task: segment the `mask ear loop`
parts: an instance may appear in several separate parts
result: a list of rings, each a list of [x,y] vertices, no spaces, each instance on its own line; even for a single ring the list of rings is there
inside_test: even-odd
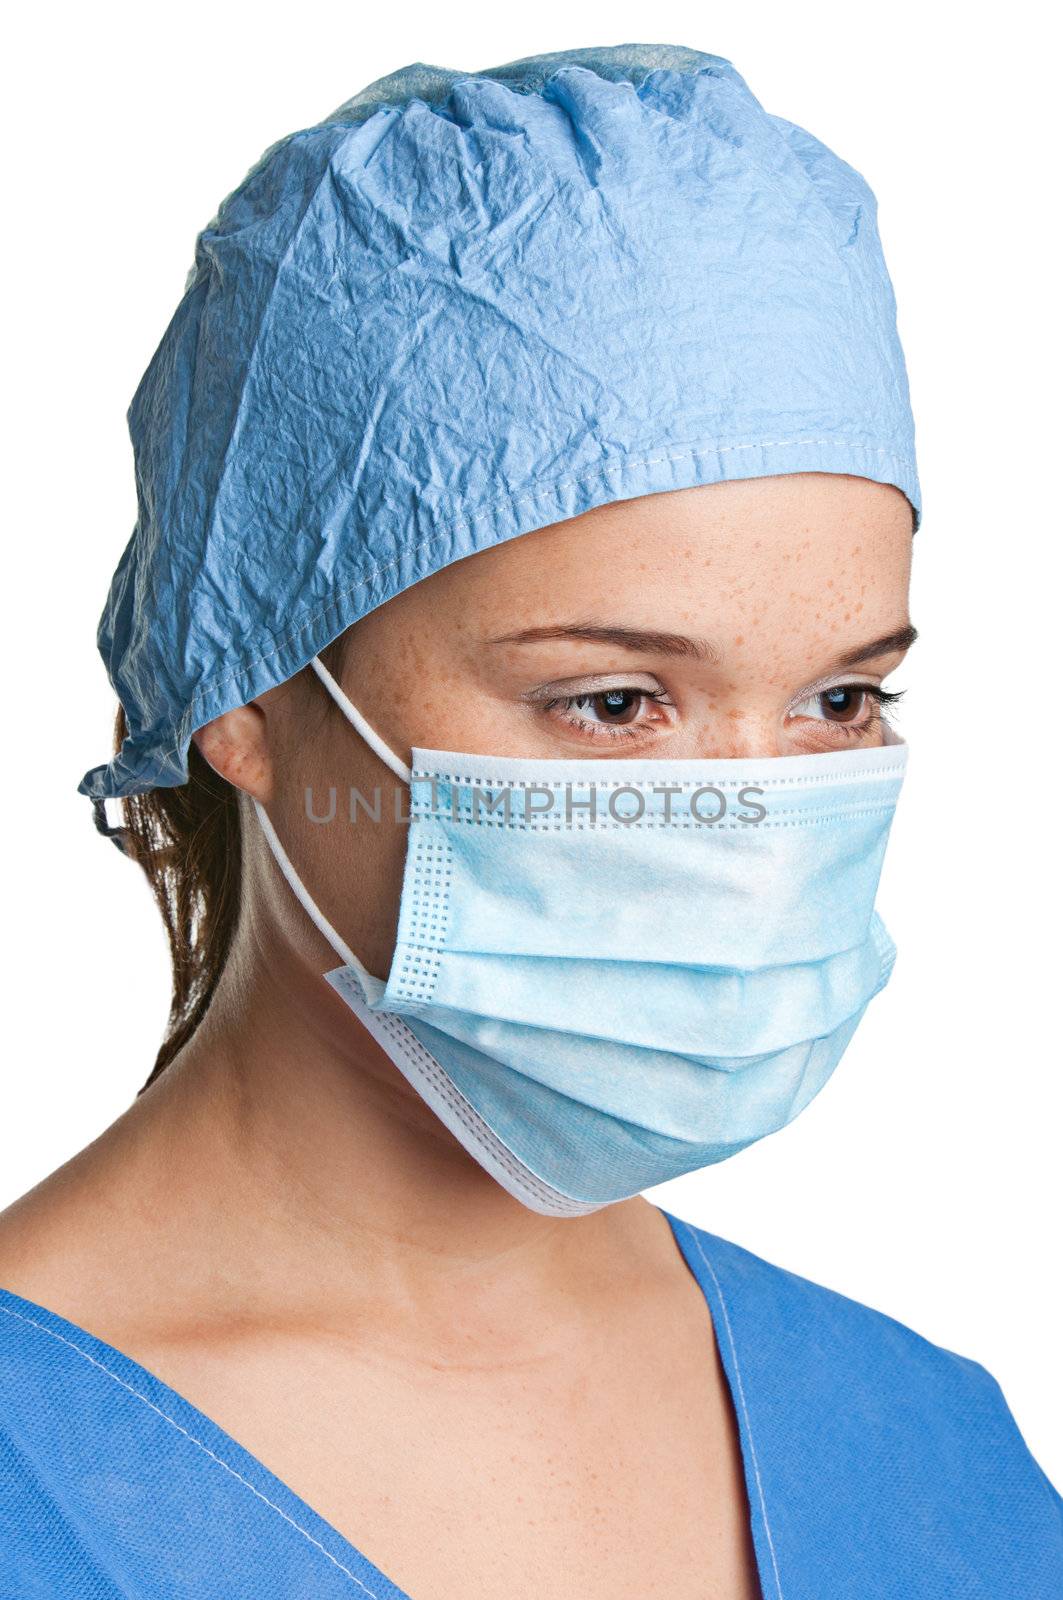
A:
[[[282,873],[304,910],[343,963],[354,970],[361,982],[367,999],[382,992],[386,985],[368,971],[317,906],[289,858],[265,809],[257,799],[253,799],[253,804],[267,842]],[[411,771],[389,748],[353,704],[319,658],[315,655],[310,663],[329,694],[366,743],[393,772],[408,785],[411,781]]]
[[[411,782],[411,770],[397,757],[363,717],[319,658],[315,654],[310,663],[329,694],[366,743],[383,762],[407,785]]]
[[[300,904],[343,963],[353,969],[358,976],[368,997],[383,991],[384,985],[381,980],[370,974],[315,903],[290,860],[264,807],[258,800],[253,798],[253,803],[259,822],[276,862]]]

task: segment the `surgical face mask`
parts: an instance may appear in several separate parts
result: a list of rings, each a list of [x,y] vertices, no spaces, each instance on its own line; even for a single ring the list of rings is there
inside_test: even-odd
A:
[[[369,973],[321,912],[296,873],[261,805],[255,807],[277,863],[342,962],[324,977],[465,1149],[508,1191],[536,1212],[560,1216],[586,1213],[733,1154],[789,1123],[824,1086],[871,999],[890,976],[896,950],[873,905],[908,747],[888,729],[884,746],[805,756],[745,759],[513,760],[415,748],[409,770],[378,737],[317,659],[318,676],[356,730],[410,787],[409,833],[396,946],[387,981]]]

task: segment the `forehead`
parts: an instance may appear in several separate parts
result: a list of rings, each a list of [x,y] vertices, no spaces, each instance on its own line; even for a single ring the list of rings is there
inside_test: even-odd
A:
[[[912,539],[912,508],[898,489],[865,479],[833,474],[801,474],[701,486],[614,502],[518,537],[455,563],[410,588],[359,624],[359,631],[392,637],[412,633],[460,648],[535,627],[589,623],[674,631],[710,638],[727,649],[728,641],[798,645],[840,634],[863,638],[892,630],[906,622]]]
[[[906,567],[912,550],[912,510],[905,496],[893,486],[839,474],[812,473],[723,482],[617,501],[504,542],[448,567],[416,587],[422,595],[522,588],[527,596],[581,580],[589,587],[620,587],[637,573],[642,580],[673,578],[691,582],[698,570],[752,576],[780,567],[813,571],[871,562]]]

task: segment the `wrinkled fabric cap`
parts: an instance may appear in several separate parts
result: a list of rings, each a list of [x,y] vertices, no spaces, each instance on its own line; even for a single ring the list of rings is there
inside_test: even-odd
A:
[[[183,784],[194,729],[293,675],[339,633],[399,592],[457,559],[607,502],[723,480],[812,471],[852,474],[898,486],[921,516],[912,419],[894,298],[878,239],[875,198],[860,175],[805,131],[766,112],[727,60],[674,45],[629,45],[554,53],[471,74],[415,63],[365,89],[320,123],[274,143],[200,234],[184,294],[127,412],[136,465],[138,521],[113,579],[97,640],[131,730],[117,758],[86,773],[79,791],[97,799]]]

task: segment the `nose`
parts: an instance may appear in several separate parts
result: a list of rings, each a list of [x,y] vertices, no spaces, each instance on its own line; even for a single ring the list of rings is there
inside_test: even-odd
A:
[[[733,709],[719,713],[708,721],[699,738],[697,755],[704,758],[720,759],[737,758],[748,759],[781,756],[790,752],[777,715]]]

